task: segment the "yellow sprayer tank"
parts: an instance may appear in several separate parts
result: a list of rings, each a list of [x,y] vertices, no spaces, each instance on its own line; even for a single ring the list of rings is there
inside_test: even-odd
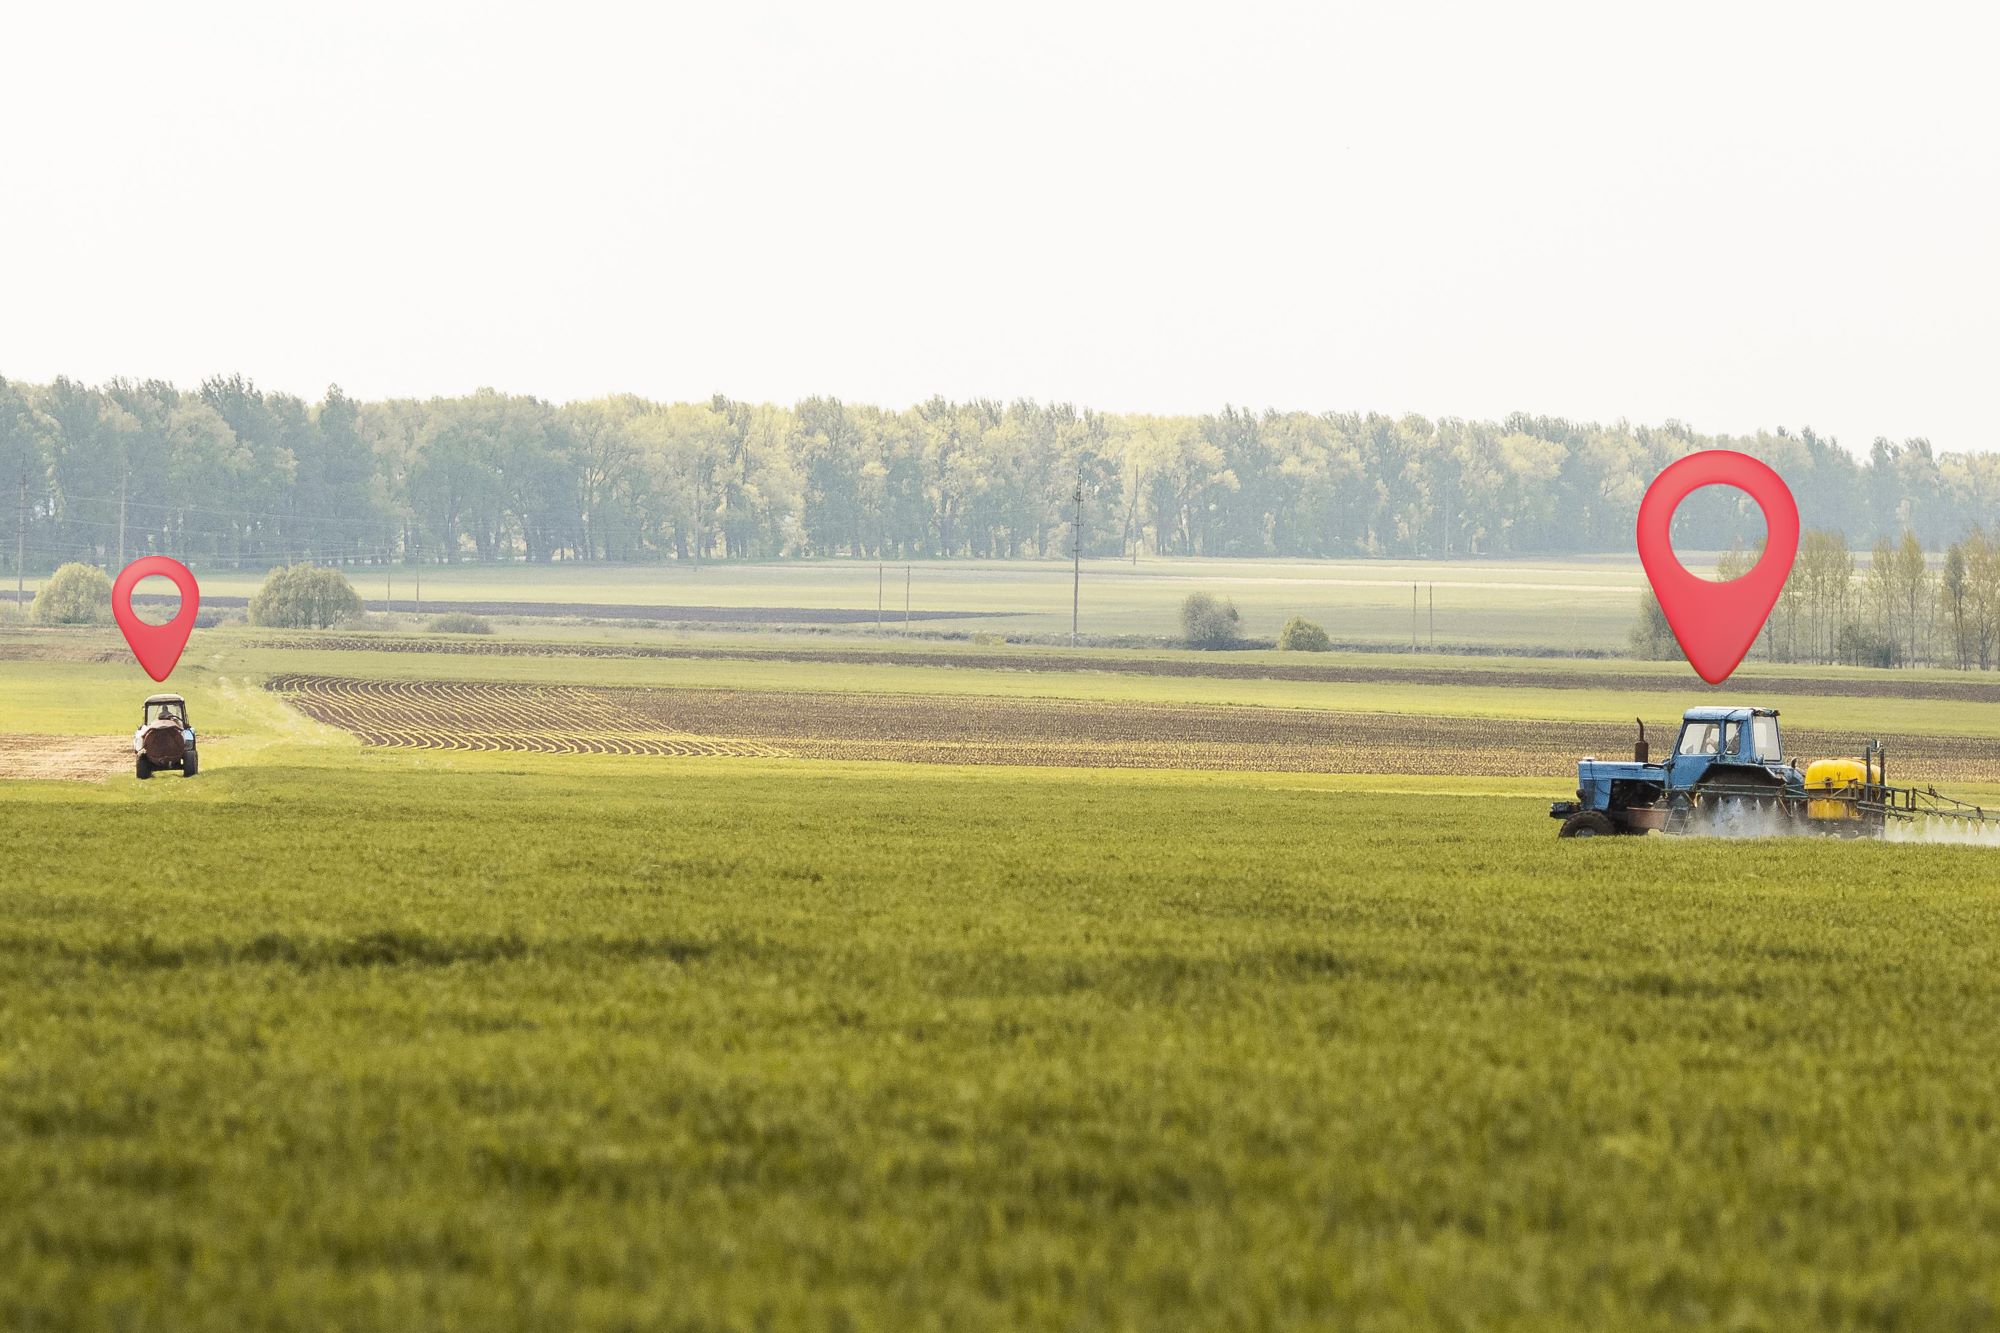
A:
[[[1815,820],[1856,820],[1861,817],[1857,804],[1861,788],[1870,782],[1881,782],[1882,774],[1878,763],[1849,758],[1816,760],[1806,768],[1804,785],[1808,800],[1808,818]]]

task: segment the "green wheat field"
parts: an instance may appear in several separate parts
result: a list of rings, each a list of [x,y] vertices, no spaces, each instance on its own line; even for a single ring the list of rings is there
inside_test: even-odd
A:
[[[569,628],[600,646],[735,646],[727,660],[477,655],[201,630],[176,678],[204,732],[202,777],[136,782],[118,748],[150,686],[101,631],[0,633],[0,735],[102,738],[98,780],[0,780],[0,1326],[12,1329],[1983,1328],[2000,1316],[2000,853],[1983,847],[1656,839],[1558,843],[1546,811],[1574,757],[1534,728],[1593,719],[1614,753],[1635,713],[1694,702],[1615,662],[1586,690],[1536,682],[1564,664],[1465,660],[1501,683],[1422,684],[1429,657],[1328,657],[1388,672],[1349,682],[1117,674],[1087,651],[1055,671],[877,655],[821,662],[758,654],[796,641]],[[1528,769],[1387,774],[492,752],[372,747],[263,686],[282,672],[529,690],[733,691],[744,699],[955,698],[984,707],[1209,706],[1505,729]],[[1977,750],[2000,738],[2000,703],[1814,695],[1860,677],[1789,670],[1785,714],[1819,726],[1874,714]]]

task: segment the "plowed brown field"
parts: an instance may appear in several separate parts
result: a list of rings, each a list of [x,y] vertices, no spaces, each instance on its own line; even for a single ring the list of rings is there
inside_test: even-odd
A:
[[[778,752],[750,741],[672,732],[628,704],[629,691],[540,685],[346,679],[329,677],[279,676],[266,683],[313,719],[347,730],[370,745],[407,748],[552,753],[769,756]]]
[[[981,697],[681,689],[596,688],[483,682],[379,681],[292,675],[268,683],[309,715],[376,745],[443,749],[589,753],[754,755],[913,762],[1568,778],[1578,756],[1628,754],[1629,730],[1595,723],[1442,717],[1270,708]],[[1986,740],[1905,736],[1885,738],[1902,774],[1913,781],[2000,781],[2000,751]],[[1804,756],[1858,751],[1863,736],[1793,730],[1787,745]],[[1664,719],[1654,734],[1672,734]]]

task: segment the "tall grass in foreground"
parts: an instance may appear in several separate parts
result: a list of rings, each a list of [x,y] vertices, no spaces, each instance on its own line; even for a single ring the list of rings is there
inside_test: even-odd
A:
[[[523,763],[520,772],[221,770],[195,784],[8,791],[0,973],[0,1326],[13,1327],[1254,1327],[1973,1327],[1992,1318],[2000,1286],[1999,875],[1984,849],[1808,843],[1558,842],[1536,801],[1301,792],[1227,778],[665,765],[647,779]]]

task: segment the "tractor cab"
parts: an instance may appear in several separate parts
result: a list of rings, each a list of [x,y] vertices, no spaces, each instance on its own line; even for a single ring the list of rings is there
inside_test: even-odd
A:
[[[1784,782],[1789,771],[1785,763],[1776,709],[1713,707],[1692,708],[1686,711],[1675,747],[1666,762],[1669,790],[1687,790],[1709,778],[1722,776],[1720,769],[1755,768]]]
[[[142,718],[141,729],[170,718],[179,723],[182,728],[192,730],[184,697],[174,694],[157,694],[148,697],[142,705]]]

